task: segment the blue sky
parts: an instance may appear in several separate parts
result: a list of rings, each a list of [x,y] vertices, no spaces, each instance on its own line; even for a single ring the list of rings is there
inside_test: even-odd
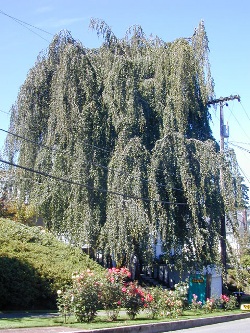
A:
[[[242,102],[234,101],[230,102],[224,108],[225,123],[229,123],[230,136],[228,141],[230,147],[235,149],[238,161],[248,186],[250,186],[250,140],[250,41],[249,37],[250,29],[250,0],[244,0],[182,0],[60,0],[0,0],[0,29],[1,33],[0,58],[0,128],[7,130],[9,123],[9,112],[11,105],[15,103],[20,86],[23,84],[29,70],[35,63],[38,54],[47,48],[54,35],[64,29],[69,30],[74,38],[81,41],[83,45],[90,48],[99,46],[103,40],[97,38],[96,33],[89,29],[89,22],[92,17],[102,19],[110,26],[117,37],[122,38],[129,27],[133,25],[141,25],[147,35],[157,35],[165,41],[172,41],[177,38],[191,36],[201,20],[204,20],[209,41],[211,69],[215,84],[216,98],[239,94]],[[219,141],[219,107],[215,110],[210,108],[213,120],[211,124],[215,138]],[[0,130],[0,147],[2,147],[5,136]],[[31,26],[10,18],[9,16],[30,24]],[[37,27],[50,33],[49,34],[31,27]]]

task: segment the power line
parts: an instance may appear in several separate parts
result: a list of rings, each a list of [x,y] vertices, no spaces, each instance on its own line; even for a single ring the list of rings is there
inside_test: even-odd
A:
[[[243,133],[244,133],[249,140],[250,142],[250,137],[248,135],[245,131],[243,127],[242,127],[240,123],[232,111],[229,107],[228,104],[227,106],[231,113],[234,118],[238,124]]]
[[[250,119],[250,118],[247,112],[241,102],[240,100],[240,103],[248,119],[249,121]]]
[[[21,136],[8,131],[1,128],[0,127],[0,131],[4,132],[11,135],[23,140],[24,140],[33,144],[43,147],[47,149],[52,150],[52,148],[41,144],[34,141]]]
[[[103,169],[109,171],[109,170],[113,170],[120,175],[131,175],[127,172],[106,166],[105,166],[101,164],[93,162],[95,161],[89,161],[89,160],[84,163],[87,165],[91,165],[91,164],[95,166]],[[14,136],[20,139],[24,140],[40,147],[43,147],[50,150],[53,150],[53,148],[39,143],[21,136],[8,131],[0,128],[0,131],[2,131],[6,133]],[[135,179],[138,179],[145,183],[150,183],[150,181],[149,179],[133,176],[131,176]],[[160,187],[166,188],[167,186],[161,183],[156,182],[154,183]],[[84,143],[84,144],[98,149],[105,150],[94,145],[88,144],[89,143]],[[179,188],[171,187],[172,190],[180,191],[184,192],[184,190]],[[163,171],[165,170],[160,170]]]
[[[233,141],[228,142],[230,143],[241,144],[250,145],[250,142],[243,142]]]
[[[31,27],[41,31],[42,32],[43,32],[52,36],[53,36],[53,34],[43,29],[37,27],[21,20],[9,15],[9,14],[6,13],[1,10],[0,9],[0,13],[18,22],[20,22],[26,25],[31,26]]]
[[[97,188],[93,186],[91,186],[67,179],[55,176],[41,171],[26,167],[7,161],[0,159],[0,162],[18,168],[22,169],[26,171],[40,175],[46,177],[59,181],[61,181],[68,184],[75,185],[86,188],[90,190],[96,191],[109,194],[120,196],[126,199],[132,199],[144,201],[149,202],[161,203],[164,204],[181,206],[185,205],[189,205],[186,203],[172,202],[154,199],[140,197],[132,195],[117,192],[101,188]]]
[[[28,27],[31,27],[38,30],[42,32],[53,36],[53,34],[49,32],[37,27],[33,25],[16,18],[6,13],[1,10],[0,9],[0,14],[4,15],[8,17],[24,27],[41,38],[46,41],[49,42],[51,42],[45,38],[30,28]]]
[[[229,142],[229,144],[235,147],[244,151],[245,152],[250,153],[250,150],[247,149],[231,142]],[[247,183],[250,183],[249,179],[246,175],[242,168],[241,168],[239,164],[238,165],[238,166],[245,179],[249,182]],[[246,155],[246,157],[250,157],[248,156]]]
[[[0,112],[10,115],[10,113],[2,110],[0,110]]]
[[[246,179],[248,182],[249,183],[250,183],[249,179],[244,172],[240,166],[239,167],[239,168],[243,175]]]
[[[250,153],[250,150],[240,146],[231,142],[228,143],[240,149],[249,153]]]

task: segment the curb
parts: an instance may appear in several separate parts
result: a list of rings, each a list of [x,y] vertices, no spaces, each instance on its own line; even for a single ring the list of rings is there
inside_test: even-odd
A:
[[[105,333],[158,333],[172,331],[197,327],[214,324],[231,321],[242,319],[250,318],[250,311],[249,313],[245,313],[233,315],[229,315],[214,317],[203,318],[195,319],[181,320],[169,322],[164,322],[148,324],[137,325],[125,326],[109,328],[100,329],[84,330],[75,331],[74,333],[96,333],[100,332]]]

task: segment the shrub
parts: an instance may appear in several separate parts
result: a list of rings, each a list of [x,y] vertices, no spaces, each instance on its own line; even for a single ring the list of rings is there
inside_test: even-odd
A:
[[[237,298],[235,296],[231,295],[229,296],[225,295],[221,295],[219,301],[221,306],[225,311],[229,310],[233,310],[237,307],[238,301],[237,303]]]
[[[182,300],[176,292],[171,290],[164,290],[163,299],[163,307],[164,315],[167,316],[176,318],[183,313],[183,302]]]
[[[72,309],[75,315],[78,322],[89,322],[93,320],[96,316],[99,305],[100,284],[99,282],[100,278],[92,271],[88,269],[80,274],[74,274],[72,278],[73,278],[72,301]]]
[[[73,289],[69,287],[70,288],[65,288],[65,290],[64,291],[60,290],[57,291],[57,296],[58,296],[57,300],[57,304],[59,311],[63,317],[64,319],[64,323],[67,323],[67,319],[68,319],[72,312],[72,308],[73,294]]]
[[[188,282],[184,281],[182,281],[177,284],[175,284],[175,289],[174,289],[176,297],[180,300],[182,301],[183,308],[188,307],[188,292],[189,286]]]
[[[33,303],[33,299],[38,301],[39,297],[39,293],[37,285],[42,285],[43,281],[32,267],[27,262],[22,262],[15,258],[10,258],[3,255],[0,259],[0,305],[2,309],[9,307],[14,310],[20,307],[27,308],[32,307]]]
[[[125,268],[117,269],[119,268],[111,268],[113,269],[108,269],[102,283],[101,288],[101,292],[100,299],[101,303],[107,314],[108,318],[112,321],[117,319],[122,303],[123,292],[122,289],[125,282],[132,274]]]
[[[204,309],[206,313],[212,313],[217,307],[217,303],[215,299],[213,298],[207,298],[205,304],[203,305],[203,309]]]
[[[145,306],[145,290],[141,287],[135,282],[128,282],[130,283],[126,283],[122,289],[123,293],[123,304],[130,319],[135,319],[135,318],[143,307]]]
[[[93,261],[78,248],[66,244],[60,241],[50,233],[45,230],[38,227],[31,227],[12,221],[4,219],[0,219],[0,310],[4,310],[49,309],[57,309],[57,290],[72,284],[71,275],[73,271],[80,271],[85,270],[90,267],[97,272],[104,271],[102,267]]]
[[[68,316],[72,313],[74,314],[78,322],[91,322],[95,317],[98,309],[101,308],[105,309],[109,320],[116,320],[120,310],[121,306],[124,302],[124,291],[131,290],[124,287],[126,280],[130,277],[130,273],[126,268],[116,269],[118,268],[107,269],[105,274],[95,274],[93,271],[87,270],[81,273],[73,274],[73,282],[72,287],[69,286],[58,291],[58,307],[66,322]]]
[[[195,294],[191,295],[193,296],[191,303],[191,307],[190,305],[191,310],[193,310],[195,312],[201,309],[202,309],[202,302],[200,301],[198,301],[198,296]]]
[[[158,318],[158,317],[163,315],[163,299],[164,299],[163,295],[164,291],[162,288],[158,287],[154,287],[149,289],[148,289],[146,294],[145,297],[145,309],[148,314],[148,316],[152,319]]]

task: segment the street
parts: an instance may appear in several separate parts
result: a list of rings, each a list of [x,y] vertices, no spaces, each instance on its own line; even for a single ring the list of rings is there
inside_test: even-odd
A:
[[[243,319],[227,322],[215,324],[199,327],[174,331],[170,332],[196,333],[236,333],[234,332],[243,333],[249,333],[250,331],[250,318],[246,318],[248,319]]]

